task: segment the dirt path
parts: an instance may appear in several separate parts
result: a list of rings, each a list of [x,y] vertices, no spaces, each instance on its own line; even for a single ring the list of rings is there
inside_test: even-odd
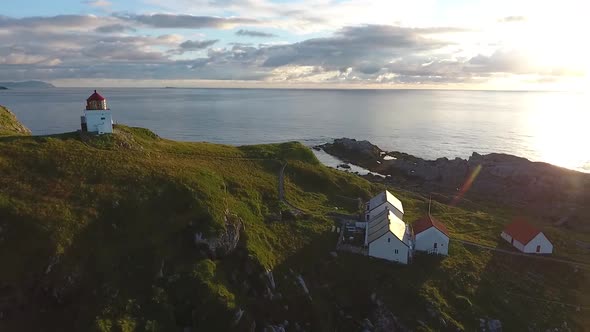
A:
[[[539,259],[543,260],[552,261],[574,265],[574,266],[590,270],[590,264],[585,262],[575,261],[546,256],[537,255],[533,254],[528,254],[502,249],[481,245],[473,242],[455,239],[451,240],[470,246],[472,246],[487,250],[498,252],[505,254],[528,257],[529,258]]]
[[[278,188],[279,196],[279,200],[289,207],[294,214],[296,215],[305,213],[304,211],[298,208],[286,200],[285,196],[284,183],[284,173],[286,166],[287,168],[287,163],[284,163],[280,170],[279,175]]]

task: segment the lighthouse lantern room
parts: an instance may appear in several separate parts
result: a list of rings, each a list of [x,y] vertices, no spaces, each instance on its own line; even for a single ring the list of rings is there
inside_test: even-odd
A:
[[[87,104],[82,116],[81,117],[81,127],[83,132],[90,132],[99,134],[112,133],[113,131],[113,124],[111,111],[107,106],[106,99],[95,90],[94,92],[87,100]]]

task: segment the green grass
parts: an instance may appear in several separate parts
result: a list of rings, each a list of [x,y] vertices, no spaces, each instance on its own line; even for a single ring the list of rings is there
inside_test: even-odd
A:
[[[72,133],[48,136],[0,136],[0,311],[6,312],[0,330],[168,331],[191,325],[195,331],[247,329],[254,323],[294,321],[313,331],[355,331],[372,311],[371,296],[374,292],[405,325],[420,330],[442,330],[440,320],[426,313],[430,307],[450,326],[474,331],[483,317],[501,319],[506,330],[525,330],[532,321],[544,328],[558,327],[564,321],[579,329],[589,323],[584,312],[538,299],[552,299],[589,306],[588,271],[565,265],[471,248],[451,241],[449,258],[421,256],[409,267],[344,253],[332,258],[336,238],[328,212],[359,214],[358,198],[364,200],[384,188],[359,177],[322,166],[307,147],[294,143],[234,147],[207,143],[176,142],[160,138],[146,129],[117,126],[115,135],[91,136]],[[507,248],[497,235],[515,212],[500,207],[477,204],[454,207],[433,201],[432,214],[446,224],[454,238]],[[245,225],[240,247],[229,257],[211,257],[193,244],[193,234],[200,232],[211,238],[224,232],[226,211],[238,216]],[[586,240],[586,235],[552,228],[547,232],[556,245],[556,256],[588,259],[588,255],[571,244],[570,237]],[[415,193],[388,187],[404,203],[408,223],[428,212],[428,199]],[[307,213],[293,221],[276,222],[276,216],[287,208],[278,199],[278,172],[285,162],[286,199]],[[263,273],[272,269],[281,298],[268,299]],[[301,273],[313,297],[310,301],[294,278]],[[231,325],[237,309],[246,311],[239,326]]]
[[[30,135],[30,131],[19,122],[13,113],[6,108],[0,105],[0,136],[11,136]]]
[[[267,223],[268,216],[279,212],[282,208],[278,200],[278,172],[283,162],[306,163],[325,171],[308,149],[297,143],[258,146],[234,147],[204,143],[182,143],[161,139],[145,129],[118,126],[114,135],[90,136],[73,133],[40,137],[0,138],[0,216],[3,240],[0,244],[0,264],[11,267],[0,275],[0,284],[13,289],[24,289],[42,279],[53,287],[72,288],[89,297],[89,302],[81,315],[78,327],[86,329],[89,320],[101,326],[117,326],[133,318],[140,325],[150,320],[128,310],[127,302],[131,301],[141,306],[151,303],[148,292],[157,282],[156,273],[162,260],[178,261],[180,267],[202,261],[191,242],[194,233],[200,232],[210,237],[223,232],[225,211],[237,214],[245,224],[245,249],[260,268],[273,268],[306,244],[311,236],[327,230],[331,222],[316,212],[295,224]],[[229,310],[235,306],[233,294],[220,277],[214,282],[206,281],[199,293],[205,292],[225,303]],[[48,315],[47,319],[56,325],[64,317]],[[192,276],[181,268],[177,278],[183,280]],[[168,300],[176,286],[168,284],[165,290]],[[51,272],[44,275],[50,261],[57,261]],[[333,205],[328,198],[323,197],[324,205]],[[68,274],[76,276],[73,281],[67,279]],[[98,287],[98,294],[91,293],[92,289]],[[113,291],[118,293],[117,299],[112,298]],[[206,267],[197,263],[196,270]]]

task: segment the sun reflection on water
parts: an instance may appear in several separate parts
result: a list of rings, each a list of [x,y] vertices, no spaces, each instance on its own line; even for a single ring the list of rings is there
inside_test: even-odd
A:
[[[531,138],[531,144],[539,154],[536,159],[567,168],[590,172],[590,107],[589,96],[583,93],[561,94],[554,94],[548,93],[545,98],[537,99],[527,113],[527,122]]]

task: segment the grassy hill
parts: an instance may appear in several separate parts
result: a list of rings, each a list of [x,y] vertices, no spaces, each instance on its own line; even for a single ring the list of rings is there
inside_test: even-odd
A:
[[[449,258],[418,257],[412,266],[402,266],[345,253],[333,254],[336,238],[328,212],[357,214],[358,198],[366,199],[384,187],[321,165],[309,149],[298,143],[235,147],[205,143],[176,142],[160,138],[146,129],[118,126],[114,135],[90,136],[75,133],[47,136],[28,136],[6,111],[0,110],[0,295],[0,330],[39,331],[176,331],[188,326],[194,331],[233,330],[261,330],[267,325],[288,322],[288,331],[359,331],[365,317],[375,324],[392,312],[402,325],[419,330],[476,330],[482,318],[500,319],[506,330],[523,330],[534,325],[544,328],[562,327],[564,322],[577,331],[588,325],[588,271],[582,267],[473,249],[452,241]],[[514,212],[475,204],[455,207],[434,202],[432,213],[446,224],[454,237],[500,247],[498,232]],[[413,221],[428,210],[428,199],[416,194],[389,188],[404,201],[407,221]],[[568,243],[568,230],[551,230],[558,252],[587,259],[587,254]],[[294,216],[278,198],[278,173],[287,161],[285,190],[288,200],[307,213]],[[219,245],[215,251],[194,243],[195,233]]]

